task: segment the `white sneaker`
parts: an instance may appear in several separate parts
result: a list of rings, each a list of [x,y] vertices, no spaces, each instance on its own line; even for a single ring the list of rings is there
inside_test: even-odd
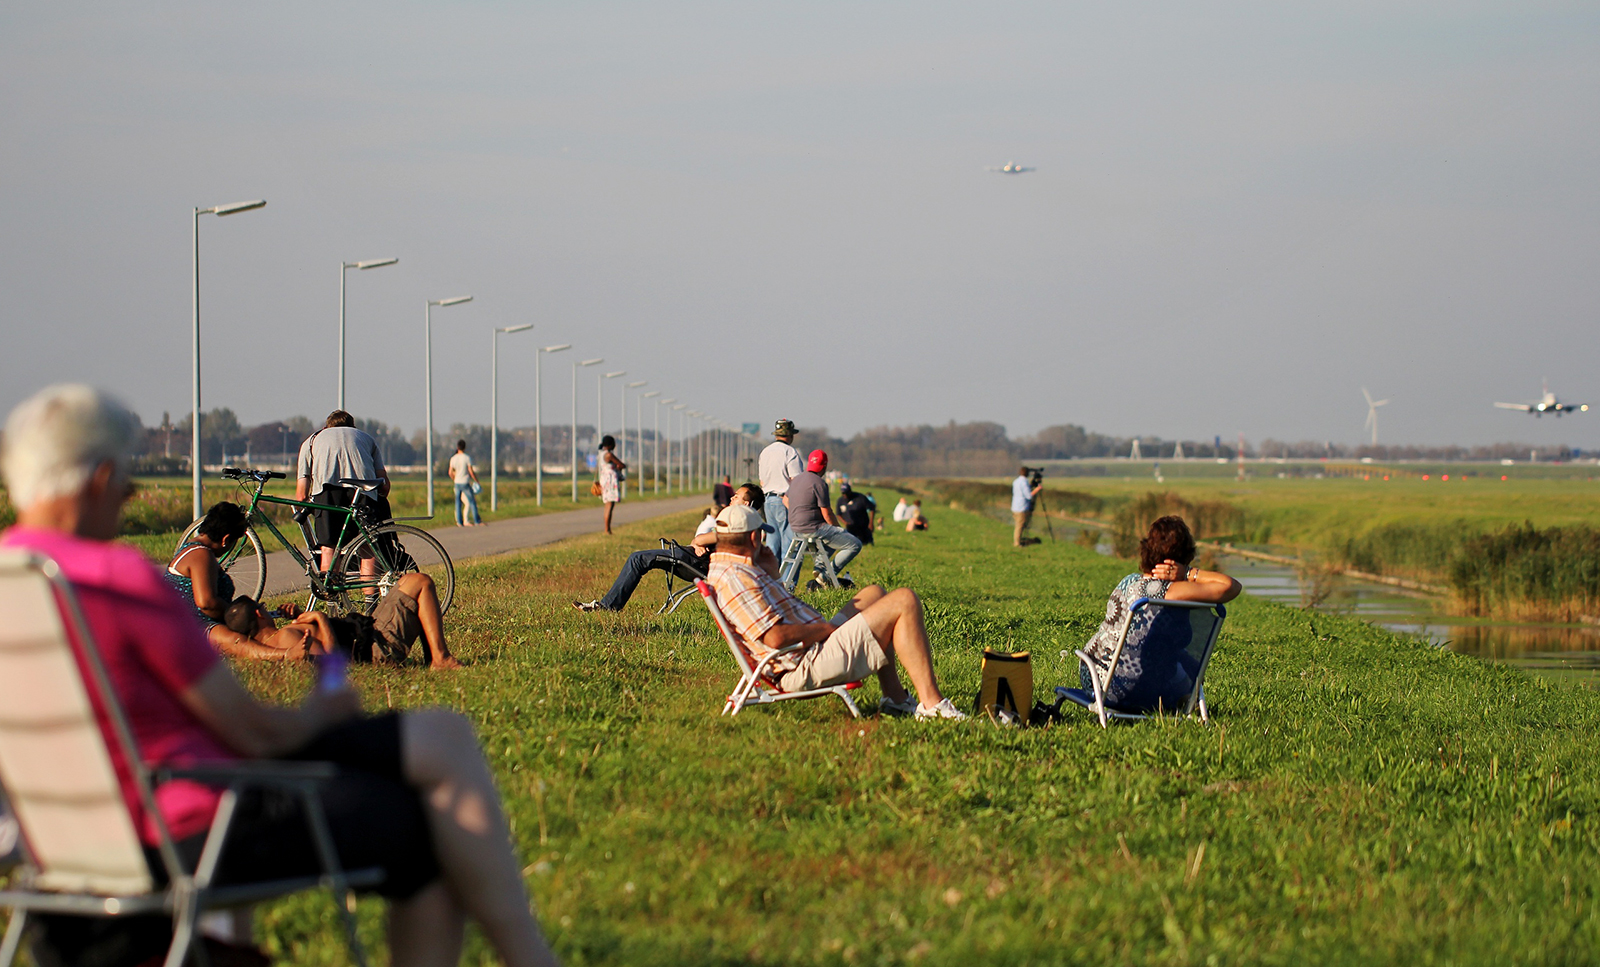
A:
[[[915,698],[909,694],[904,698],[898,701],[894,700],[887,696],[880,696],[879,709],[881,713],[901,716],[914,715],[919,707]]]
[[[944,698],[938,704],[931,708],[918,704],[913,717],[918,720],[933,719],[965,720],[968,716],[955,707],[948,698]]]

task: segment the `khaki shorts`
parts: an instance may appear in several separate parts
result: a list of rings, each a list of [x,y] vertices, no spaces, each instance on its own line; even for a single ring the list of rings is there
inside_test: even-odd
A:
[[[411,644],[421,635],[422,629],[419,614],[419,605],[415,599],[397,589],[391,589],[379,603],[372,614],[374,643],[385,661],[402,662],[407,655]]]
[[[844,623],[824,641],[805,652],[796,668],[784,674],[779,681],[780,687],[787,691],[802,691],[862,680],[878,671],[888,663],[888,659],[869,627],[864,615],[857,614]]]

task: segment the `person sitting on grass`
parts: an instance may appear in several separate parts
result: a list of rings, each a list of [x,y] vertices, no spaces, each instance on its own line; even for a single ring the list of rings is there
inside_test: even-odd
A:
[[[244,510],[236,504],[224,501],[211,506],[190,540],[176,550],[166,569],[165,578],[192,606],[192,613],[199,622],[212,646],[225,655],[236,658],[282,660],[290,651],[301,657],[311,651],[313,642],[306,640],[312,631],[307,623],[279,629],[270,643],[232,630],[223,623],[224,613],[234,599],[235,589],[232,579],[219,562],[245,535],[248,523]]]
[[[49,557],[71,584],[142,758],[151,770],[254,759],[331,761],[338,772],[318,787],[336,850],[345,869],[382,868],[383,880],[370,889],[389,900],[387,924],[392,966],[453,965],[460,961],[467,921],[472,919],[507,967],[557,964],[532,913],[499,794],[470,722],[457,713],[437,708],[364,716],[359,694],[349,686],[312,690],[297,708],[258,702],[211,647],[189,609],[137,549],[116,542],[123,505],[134,489],[129,475],[130,450],[140,431],[137,416],[88,385],[61,385],[44,389],[12,410],[0,446],[0,469],[17,512],[17,523],[0,536],[0,547]],[[242,791],[226,846],[218,854],[214,886],[319,875],[318,851],[293,794],[254,788]],[[222,790],[189,779],[163,783],[154,800],[189,870],[200,860]],[[53,951],[77,948],[96,930],[87,918],[42,916],[43,945]],[[124,786],[126,806],[147,848],[158,841],[138,791]],[[122,949],[128,964],[159,956],[171,936],[140,934],[154,949]]]
[[[670,571],[687,582],[705,578],[712,547],[717,543],[714,530],[717,508],[708,509],[696,530],[690,546],[686,548],[675,546],[664,549],[649,549],[633,552],[626,561],[609,591],[600,599],[573,602],[574,608],[586,612],[621,612],[645,576],[652,570]],[[734,505],[756,506],[763,497],[760,488],[752,484],[745,484],[734,490],[730,503]]]
[[[906,518],[906,532],[927,531],[930,523],[922,511],[922,500],[916,499],[908,510]]]
[[[461,668],[461,663],[450,654],[444,638],[436,591],[430,576],[414,572],[403,576],[380,602],[372,616],[356,615],[335,618],[318,611],[303,611],[293,617],[291,624],[279,629],[274,618],[253,599],[241,595],[226,609],[224,622],[228,629],[267,647],[282,648],[285,661],[338,651],[354,662],[402,665],[407,659],[411,644],[422,637],[424,656],[433,670]],[[276,637],[303,624],[312,631],[303,643],[292,640],[279,647]]]
[[[754,508],[734,504],[717,516],[715,551],[711,556],[709,582],[715,589],[719,606],[758,662],[774,651],[799,643],[807,647],[777,658],[768,666],[783,691],[802,691],[857,681],[876,673],[881,689],[880,710],[893,714],[912,714],[918,719],[963,719],[967,717],[941,694],[934,673],[922,605],[916,594],[906,587],[890,592],[875,584],[862,589],[830,620],[794,596],[778,579],[779,562],[763,539],[772,529]],[[912,699],[897,674],[897,662],[904,665],[917,695]]]
[[[1192,691],[1198,665],[1185,649],[1188,642],[1188,618],[1174,610],[1142,609],[1134,615],[1131,605],[1140,598],[1225,604],[1242,592],[1238,581],[1222,573],[1190,567],[1197,547],[1185,520],[1175,515],[1156,519],[1139,545],[1140,571],[1124,577],[1111,593],[1103,623],[1083,650],[1103,668],[1109,662],[1123,629],[1131,619],[1136,625],[1128,630],[1127,643],[1105,696],[1106,704],[1129,710],[1175,709],[1181,707]],[[1079,669],[1083,689],[1093,690],[1088,666]],[[1168,633],[1165,622],[1182,622],[1182,628]]]

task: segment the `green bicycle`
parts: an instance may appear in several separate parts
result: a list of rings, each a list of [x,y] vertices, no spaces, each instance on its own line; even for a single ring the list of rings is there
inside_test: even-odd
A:
[[[286,473],[225,467],[222,478],[236,481],[248,500],[246,537],[220,558],[221,567],[233,578],[237,593],[259,600],[266,588],[267,557],[257,527],[265,527],[306,575],[311,595],[306,610],[369,614],[402,576],[416,571],[432,576],[443,614],[452,604],[455,579],[453,563],[442,544],[430,533],[410,525],[372,519],[370,498],[381,482],[373,480],[342,479],[336,483],[353,489],[355,495],[350,506],[337,506],[289,499],[262,493],[265,485],[271,479],[286,479]],[[316,510],[344,517],[330,570],[322,573],[319,554],[308,514]],[[263,504],[293,508],[292,518],[299,526],[301,545],[284,536]],[[188,543],[202,521],[196,520],[184,532],[177,546]]]

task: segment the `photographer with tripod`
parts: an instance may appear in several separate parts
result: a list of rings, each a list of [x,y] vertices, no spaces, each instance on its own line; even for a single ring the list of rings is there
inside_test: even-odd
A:
[[[1036,499],[1041,492],[1043,472],[1042,468],[1031,468],[1025,465],[1020,467],[1018,476],[1013,482],[1012,511],[1014,522],[1014,546],[1020,547],[1024,545],[1023,534],[1030,524]],[[1026,543],[1037,543],[1038,539],[1030,537]]]

